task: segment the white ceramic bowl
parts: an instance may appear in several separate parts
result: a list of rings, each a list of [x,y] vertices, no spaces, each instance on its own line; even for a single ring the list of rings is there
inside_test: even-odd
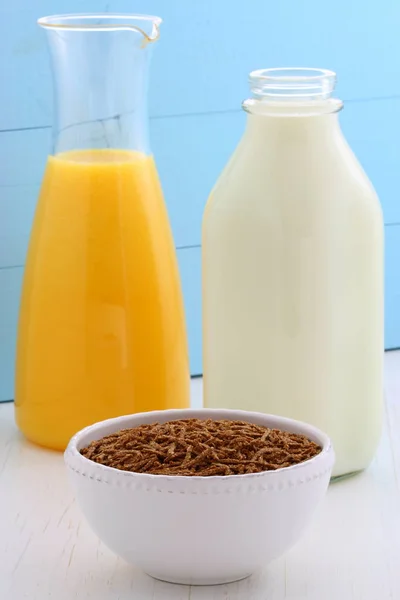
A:
[[[325,434],[310,425],[272,415],[232,410],[187,409],[144,413],[107,420],[83,429],[72,438],[65,453],[65,459],[79,505],[95,533],[112,550],[128,562],[136,565],[152,577],[170,582],[188,584],[213,584],[230,582],[244,578],[284,553],[297,541],[309,523],[317,506],[326,493],[334,460],[334,453],[329,439]],[[121,429],[133,427],[146,423],[161,422],[184,418],[202,418],[242,420],[305,435],[322,446],[322,452],[310,460],[291,467],[262,473],[231,476],[193,477],[140,474],[121,471],[95,463],[83,457],[78,451],[91,442]]]

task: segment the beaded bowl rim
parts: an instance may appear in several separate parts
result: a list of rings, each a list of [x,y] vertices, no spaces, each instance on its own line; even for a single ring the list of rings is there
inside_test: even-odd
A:
[[[75,473],[99,482],[109,483],[118,482],[141,487],[148,489],[155,487],[159,489],[159,484],[184,485],[192,484],[198,486],[205,482],[208,486],[219,483],[233,485],[260,483],[260,479],[269,479],[266,490],[276,480],[286,476],[293,483],[295,479],[300,483],[322,476],[333,467],[334,453],[331,441],[323,431],[308,423],[275,415],[250,411],[227,409],[192,409],[174,409],[132,414],[100,421],[82,429],[72,437],[65,452],[64,457],[67,467]],[[173,421],[187,418],[240,420],[259,425],[304,435],[321,446],[321,452],[313,457],[297,464],[272,470],[238,475],[217,475],[207,476],[167,475],[129,472],[97,463],[80,454],[80,450],[92,441],[100,439],[117,431],[147,423]],[[308,471],[308,476],[304,477],[304,471]]]

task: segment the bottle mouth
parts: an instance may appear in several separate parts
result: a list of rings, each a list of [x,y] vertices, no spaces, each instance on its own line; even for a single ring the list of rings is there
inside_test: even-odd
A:
[[[47,16],[38,19],[38,25],[46,29],[60,29],[64,30],[86,32],[93,31],[97,32],[106,31],[117,31],[126,30],[135,31],[141,33],[147,41],[152,42],[156,41],[159,36],[159,27],[162,22],[160,17],[148,15],[127,14],[94,13],[92,14],[71,14]]]
[[[258,99],[269,99],[279,101],[289,100],[296,101],[324,100],[330,97],[335,87],[336,81],[336,76],[335,72],[325,69],[309,68],[272,68],[252,71],[249,77],[250,86],[254,97]]]

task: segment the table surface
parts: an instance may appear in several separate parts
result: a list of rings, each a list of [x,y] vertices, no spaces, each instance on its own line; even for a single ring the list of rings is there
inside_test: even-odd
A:
[[[385,355],[385,389],[386,403],[384,431],[378,453],[371,467],[359,476],[332,484],[313,524],[301,541],[282,559],[277,561],[256,576],[234,584],[210,587],[193,587],[172,585],[153,580],[115,557],[93,534],[81,516],[68,484],[61,454],[37,448],[22,439],[14,425],[12,404],[0,404],[0,598],[6,600],[73,600],[296,600],[396,600],[400,598],[400,420],[400,352],[390,352]],[[193,405],[200,406],[202,389],[201,380],[193,380],[192,385]]]

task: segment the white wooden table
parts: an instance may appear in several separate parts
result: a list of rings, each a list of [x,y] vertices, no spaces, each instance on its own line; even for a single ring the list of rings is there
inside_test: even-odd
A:
[[[9,404],[0,405],[0,600],[7,600],[239,600],[399,600],[400,593],[400,352],[391,352],[385,356],[386,380],[386,416],[383,437],[376,459],[370,468],[359,476],[331,485],[326,499],[310,530],[291,552],[259,574],[239,583],[208,588],[177,586],[155,581],[127,565],[106,549],[98,540],[81,517],[68,485],[61,455],[32,446],[20,437],[13,422],[13,406]],[[194,404],[199,406],[201,395],[201,380],[192,384]]]

